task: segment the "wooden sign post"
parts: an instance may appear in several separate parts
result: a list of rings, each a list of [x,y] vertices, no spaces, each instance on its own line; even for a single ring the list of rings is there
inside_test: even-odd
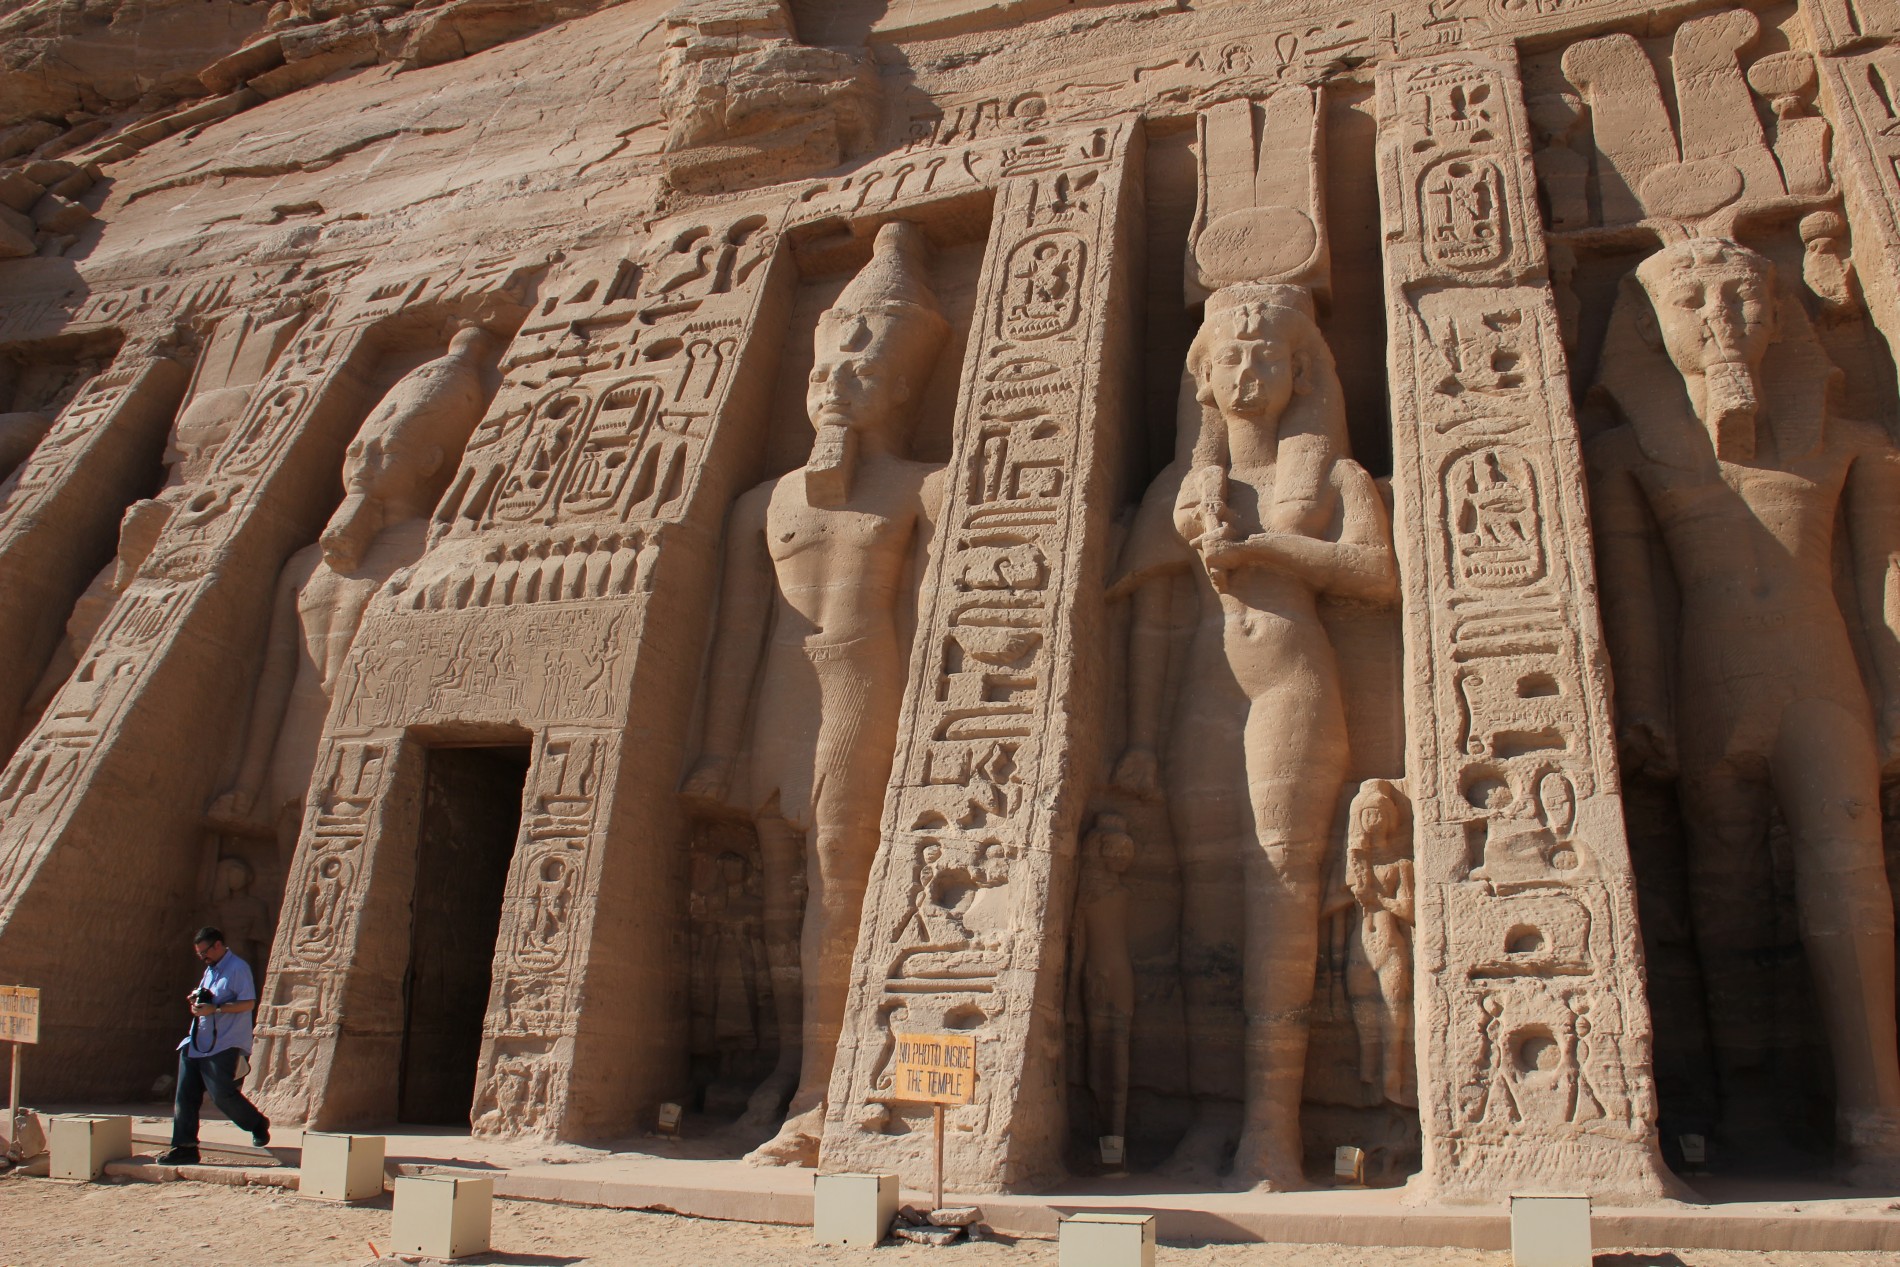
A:
[[[933,1210],[943,1209],[943,1163],[946,1104],[971,1104],[974,1098],[976,1038],[974,1034],[915,1034],[894,1033],[896,1049],[892,1067],[896,1100],[932,1104],[934,1123]]]
[[[0,987],[0,1039],[11,1043],[11,1072],[9,1106],[6,1129],[8,1153],[17,1151],[17,1135],[22,1092],[24,1045],[38,1043],[39,1033],[40,993],[36,987]]]

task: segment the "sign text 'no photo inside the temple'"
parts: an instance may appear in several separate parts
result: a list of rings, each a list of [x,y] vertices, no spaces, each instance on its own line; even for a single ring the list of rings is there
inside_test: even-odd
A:
[[[974,1035],[898,1034],[894,1035],[896,1049],[893,1066],[896,1098],[905,1101],[941,1104],[969,1104],[974,1097],[976,1039]]]

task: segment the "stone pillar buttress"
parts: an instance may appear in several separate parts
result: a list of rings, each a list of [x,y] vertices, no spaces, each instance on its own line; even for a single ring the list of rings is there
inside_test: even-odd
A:
[[[1032,1185],[1060,1176],[1065,1131],[1061,1065],[1063,981],[1077,842],[1106,671],[1104,585],[1135,320],[1133,271],[1139,248],[1143,132],[1126,121],[1042,138],[1002,152],[988,248],[961,381],[948,489],[923,597],[880,846],[864,906],[845,1022],[831,1082],[821,1164],[826,1171],[897,1170],[913,1186],[929,1180],[931,1111],[894,1100],[890,1071],[893,1031],[974,1033],[977,1040],[976,1103],[948,1109],[945,1181],[963,1192]]]
[[[1416,1005],[1424,1187],[1439,1200],[1492,1202],[1526,1186],[1590,1192],[1600,1202],[1633,1203],[1660,1198],[1668,1181],[1657,1147],[1649,1017],[1614,743],[1579,444],[1535,197],[1528,131],[1514,56],[1509,52],[1450,52],[1381,66],[1377,83],[1396,513],[1402,585],[1409,791],[1416,811]],[[1510,847],[1523,832],[1541,832],[1537,851]]]
[[[61,622],[48,615],[68,611],[116,540],[119,513],[153,481],[166,432],[190,373],[184,363],[135,343],[122,348],[112,365],[88,381],[62,412],[55,425],[13,477],[0,504],[0,754],[6,751],[21,712],[60,636]]]

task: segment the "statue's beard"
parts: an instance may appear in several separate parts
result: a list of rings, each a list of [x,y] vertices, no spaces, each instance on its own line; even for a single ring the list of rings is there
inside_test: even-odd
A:
[[[858,454],[858,436],[850,426],[833,423],[819,424],[809,460],[804,471],[807,501],[811,506],[835,506],[843,505],[849,494]]]
[[[358,566],[384,525],[383,502],[362,493],[352,493],[347,497],[329,522],[320,538],[320,545],[324,560],[334,570],[347,573]]]
[[[1703,375],[1703,417],[1719,458],[1730,460],[1746,460],[1753,457],[1755,446],[1755,427],[1760,405],[1755,372],[1747,363],[1730,361],[1706,366]]]

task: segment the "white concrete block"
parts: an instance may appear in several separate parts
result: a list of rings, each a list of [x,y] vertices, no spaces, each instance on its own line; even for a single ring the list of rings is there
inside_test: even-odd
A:
[[[394,1252],[443,1259],[450,1259],[487,1252],[490,1248],[493,1188],[492,1178],[426,1176],[395,1179],[392,1240]]]
[[[883,1240],[895,1218],[899,1200],[899,1180],[895,1174],[832,1174],[816,1176],[814,1184],[814,1211],[813,1234],[815,1244],[868,1248],[875,1247]]]
[[[378,1136],[306,1131],[302,1138],[299,1192],[304,1197],[328,1201],[351,1202],[380,1197],[384,1190],[385,1137]]]
[[[50,1175],[56,1178],[91,1180],[101,1175],[107,1162],[132,1157],[131,1119],[127,1116],[78,1115],[63,1115],[50,1118],[49,1148],[50,1154]]]
[[[1587,1195],[1555,1194],[1515,1195],[1511,1197],[1512,1250],[1514,1267],[1591,1267],[1593,1250],[1590,1220],[1590,1199]]]
[[[1074,1215],[1062,1221],[1059,1228],[1059,1267],[1154,1267],[1156,1250],[1156,1219],[1154,1215],[1143,1215],[1087,1212]]]

